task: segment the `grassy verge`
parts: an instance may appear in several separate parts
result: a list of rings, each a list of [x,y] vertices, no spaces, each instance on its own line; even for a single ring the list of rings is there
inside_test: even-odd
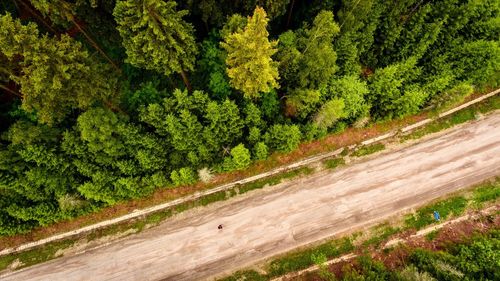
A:
[[[351,155],[355,157],[359,157],[364,156],[375,153],[381,151],[385,149],[385,145],[381,143],[376,143],[376,144],[365,146],[362,147],[353,152]]]
[[[369,230],[369,234],[362,237],[357,233],[347,237],[332,240],[316,246],[291,252],[273,259],[265,263],[262,267],[266,273],[260,273],[254,270],[245,270],[239,271],[228,277],[219,280],[222,281],[236,281],[240,280],[253,281],[259,281],[270,280],[279,276],[298,271],[315,265],[312,255],[324,254],[329,259],[331,259],[353,251],[360,252],[365,252],[370,248],[378,248],[391,237],[404,231],[417,230],[429,225],[436,223],[432,216],[434,210],[439,210],[442,221],[461,214],[468,209],[473,209],[477,208],[477,203],[483,204],[496,202],[500,197],[500,177],[490,181],[484,182],[447,199],[440,200],[420,208],[413,214],[407,216],[401,224],[401,226],[395,226],[385,223],[374,227]],[[426,239],[432,240],[438,234],[438,230],[427,234]]]
[[[332,159],[328,159],[323,162],[324,166],[328,169],[334,169],[345,164],[345,162],[344,158],[334,158]]]
[[[425,207],[420,209],[414,214],[410,215],[405,219],[405,223],[407,228],[414,228],[418,230],[435,222],[433,215],[434,210],[435,211],[439,212],[441,219],[446,219],[452,215],[457,216],[461,215],[465,210],[469,203],[469,200],[462,196],[457,196]]]
[[[54,243],[40,249],[23,252],[18,254],[0,257],[0,270],[5,269],[15,261],[20,267],[24,267],[29,266],[43,262],[53,258],[56,256],[59,250],[67,248],[71,246],[75,243],[75,240],[66,240]]]
[[[405,141],[414,139],[418,139],[424,136],[429,134],[438,132],[469,121],[473,120],[477,118],[478,114],[482,114],[496,110],[500,109],[500,95],[496,95],[494,96],[474,105],[456,112],[448,116],[434,121],[421,128],[415,130],[409,134],[401,137],[401,141]]]
[[[212,203],[222,201],[240,194],[246,193],[252,190],[260,189],[266,186],[275,185],[287,180],[306,175],[311,174],[314,170],[308,167],[304,167],[242,185],[237,186],[227,191],[222,191],[211,194],[192,201],[187,202],[177,205],[171,209],[163,210],[129,222],[114,225],[91,232],[78,238],[79,240],[89,242],[104,237],[108,237],[122,233],[137,233],[149,227],[157,225],[166,219],[176,214],[198,207],[208,205]],[[19,259],[20,265],[15,268],[20,268],[47,261],[56,257],[56,252],[71,248],[75,243],[76,239],[69,239],[50,243],[42,247],[10,255],[0,257],[0,271],[4,270],[15,261]]]

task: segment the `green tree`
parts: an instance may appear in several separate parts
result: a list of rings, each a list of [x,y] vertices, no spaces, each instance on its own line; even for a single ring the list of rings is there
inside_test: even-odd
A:
[[[0,193],[6,201],[0,200],[0,234],[7,234],[11,235],[17,232],[24,232],[35,226],[49,224],[59,220],[71,217],[84,211],[85,207],[84,201],[80,200],[75,187],[81,182],[75,168],[69,159],[61,150],[59,141],[62,132],[58,129],[26,121],[18,121],[11,126],[1,141],[9,144],[0,146]],[[58,203],[61,199],[69,196],[73,197],[74,207],[70,208]]]
[[[227,71],[231,84],[234,88],[243,92],[246,97],[253,98],[258,97],[259,93],[266,93],[275,88],[279,87],[277,80],[278,76],[277,63],[271,57],[276,51],[277,42],[268,40],[269,33],[266,29],[268,21],[265,10],[257,6],[254,12],[253,16],[248,18],[248,22],[244,29],[228,35],[221,44],[228,54],[226,59]]]
[[[83,27],[79,19],[76,18],[76,9],[84,4],[85,0],[79,0],[75,3],[62,0],[29,0],[34,7],[45,17],[48,17],[54,23],[68,28],[69,22],[76,27],[84,36],[91,45],[95,49],[119,72],[121,72],[120,68],[115,63],[102,49]],[[45,24],[52,32],[57,33],[49,24],[44,22]],[[91,0],[91,5],[96,5],[96,0]],[[22,1],[18,1],[23,5],[28,6]]]
[[[169,76],[172,72],[180,73],[188,90],[190,86],[185,70],[193,70],[197,51],[194,35],[193,26],[182,19],[188,12],[184,10],[182,11],[176,11],[176,1],[132,0],[125,0],[123,1],[117,1],[113,14],[118,25],[117,28],[123,40],[123,46],[125,47],[127,55],[127,61],[133,65],[143,68],[157,71]]]
[[[280,65],[280,70],[282,77],[286,80],[282,82],[290,89],[296,88],[309,89],[318,89],[329,81],[337,69],[336,64],[336,54],[333,48],[333,39],[339,32],[339,27],[334,20],[332,11],[321,11],[315,18],[311,27],[306,26],[294,32],[290,31],[283,33],[280,37],[279,53],[277,55]]]
[[[247,9],[250,10],[254,9],[257,6],[263,7],[266,12],[271,20],[278,17],[283,15],[286,13],[290,0],[249,0],[251,1],[246,1],[245,0]]]
[[[94,108],[80,115],[75,130],[65,132],[62,146],[66,154],[71,156],[73,163],[77,168],[80,174],[87,180],[76,188],[87,199],[112,204],[120,200],[139,197],[148,194],[155,188],[166,184],[165,170],[168,166],[168,158],[169,146],[164,140],[145,132],[139,127],[129,122],[127,117],[113,113],[109,110],[101,108]]]
[[[242,137],[244,123],[241,119],[239,110],[236,104],[228,99],[223,102],[219,103],[213,101],[208,103],[205,117],[208,122],[204,129],[205,140],[210,143],[212,147],[219,149],[224,146],[230,145],[234,143]]]
[[[336,62],[336,54],[333,48],[333,38],[339,33],[340,29],[338,25],[334,20],[332,11],[321,11],[315,18],[311,27],[304,30],[303,35],[298,39],[302,57],[300,64],[298,76],[299,84],[301,88],[311,88],[316,89],[327,82],[333,75],[337,69]]]
[[[299,127],[296,125],[288,125],[276,124],[269,128],[264,137],[266,143],[270,148],[281,151],[289,152],[297,148],[300,142],[301,138],[301,133]]]
[[[322,98],[330,99],[333,98],[339,98],[343,100],[345,105],[344,109],[345,117],[353,119],[368,114],[369,106],[365,99],[369,92],[369,90],[366,82],[362,81],[355,76],[345,76],[338,79],[333,80],[329,86],[325,90],[325,92],[322,96]]]
[[[259,142],[255,144],[253,150],[254,159],[259,160],[265,160],[268,156],[268,149],[267,145],[263,142]]]
[[[165,139],[175,149],[170,158],[174,166],[183,164],[187,160],[194,165],[213,162],[224,153],[233,145],[241,141],[244,123],[239,110],[235,103],[229,100],[222,102],[211,101],[206,94],[200,91],[189,92],[176,90],[171,98],[165,98],[161,104],[151,104],[142,109],[139,116],[141,120],[155,129],[157,134]]]
[[[419,70],[416,66],[416,59],[413,57],[405,61],[390,65],[381,69],[377,69],[371,79],[371,84],[369,85],[370,93],[369,98],[372,105],[371,114],[378,119],[389,119],[404,116],[408,114],[415,113],[424,102],[428,95],[418,84],[411,84],[419,74]]]
[[[75,109],[85,109],[96,102],[101,101],[113,106],[109,101],[116,91],[116,78],[109,74],[109,69],[104,65],[92,60],[88,53],[82,49],[81,44],[65,35],[58,39],[45,36],[40,36],[35,24],[22,25],[19,20],[14,20],[8,13],[0,18],[0,24],[3,28],[0,32],[0,51],[9,61],[19,63],[22,73],[10,73],[10,78],[21,86],[20,92],[23,96],[22,103],[23,108],[29,112],[36,111],[40,121],[46,123],[53,123],[61,120],[70,112]]]
[[[223,100],[231,94],[232,90],[229,81],[229,77],[227,76],[225,63],[226,55],[225,51],[219,48],[218,37],[213,35],[211,38],[204,40],[201,46],[201,57],[198,61],[196,71],[199,77],[199,89],[207,86],[212,97],[221,100]]]
[[[172,171],[170,177],[173,182],[175,186],[186,185],[194,184],[196,181],[196,176],[194,172],[191,168],[187,167],[184,167],[177,170]]]
[[[288,31],[280,36],[279,52],[277,56],[280,63],[280,69],[283,79],[282,84],[284,84],[287,91],[286,110],[286,115],[303,118],[316,109],[316,105],[319,100],[319,89],[325,86],[332,77],[336,70],[336,54],[333,48],[333,38],[339,32],[339,28],[333,18],[333,13],[329,11],[321,11],[315,18],[311,27],[306,26],[302,29],[295,32]]]
[[[346,114],[344,110],[345,106],[343,99],[333,99],[326,102],[320,109],[316,114],[314,118],[314,123],[320,128],[326,129],[331,127],[337,120],[346,116]]]
[[[250,151],[242,144],[240,144],[232,148],[230,153],[232,157],[226,157],[224,160],[223,166],[225,171],[240,170],[247,168],[250,164],[251,162],[251,158]]]
[[[304,119],[313,111],[320,100],[320,96],[321,94],[319,90],[309,89],[299,89],[301,88],[292,90],[288,93],[288,97],[286,101],[286,115],[291,116],[298,117]]]

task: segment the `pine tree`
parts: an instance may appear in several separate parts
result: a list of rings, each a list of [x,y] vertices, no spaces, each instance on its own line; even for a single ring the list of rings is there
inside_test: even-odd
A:
[[[285,14],[289,5],[290,0],[249,0],[251,1],[246,1],[246,5],[249,10],[253,9],[257,6],[263,7],[271,20],[276,18]]]
[[[275,88],[279,87],[277,80],[278,76],[277,62],[273,61],[271,57],[276,51],[277,42],[268,40],[269,33],[266,29],[268,21],[266,14],[263,8],[257,7],[254,12],[253,16],[248,18],[248,23],[244,29],[229,35],[225,38],[225,42],[221,43],[223,47],[228,53],[226,61],[228,75],[234,88],[243,92],[246,97],[253,98],[257,97],[261,91],[265,93]]]
[[[75,15],[77,7],[82,5],[86,0],[79,0],[74,3],[62,0],[30,0],[31,4],[45,17],[48,17],[54,23],[68,28],[70,24],[74,25],[83,35],[93,48],[97,50],[119,73],[121,70],[115,63],[102,49],[97,43],[81,25]],[[90,0],[90,5],[95,6],[97,4],[95,0]],[[55,30],[49,26],[53,31]]]
[[[2,29],[0,33],[0,52],[11,62],[17,62],[22,70],[18,73],[11,73],[10,78],[21,86],[20,92],[23,96],[22,105],[25,110],[29,112],[35,111],[40,121],[46,123],[53,123],[61,120],[72,110],[77,108],[84,109],[98,101],[106,102],[114,94],[116,79],[110,77],[107,66],[93,61],[87,52],[83,50],[81,44],[66,35],[62,35],[60,39],[52,38],[45,35],[40,37],[35,24],[22,25],[20,20],[13,20],[11,16],[8,14],[0,18]]]
[[[113,13],[116,21],[118,24],[117,28],[123,40],[123,45],[128,56],[127,61],[133,65],[143,68],[157,71],[169,76],[172,72],[180,73],[187,88],[190,89],[190,85],[185,71],[194,69],[195,57],[197,50],[193,26],[182,19],[188,12],[184,10],[180,11],[176,11],[176,2],[172,1],[167,2],[152,0],[125,0],[117,2]]]

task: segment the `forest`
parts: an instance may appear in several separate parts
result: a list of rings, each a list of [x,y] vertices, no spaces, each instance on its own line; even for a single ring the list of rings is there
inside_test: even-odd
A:
[[[245,169],[253,162],[266,159],[272,152],[291,152],[302,142],[321,138],[328,134],[341,132],[350,126],[361,127],[377,122],[404,117],[428,109],[446,108],[463,100],[470,94],[498,87],[500,82],[500,1],[496,0],[231,0],[1,0],[0,9],[0,235],[12,235],[95,211],[125,200],[143,197],[160,188],[176,188],[210,178],[210,174]]]

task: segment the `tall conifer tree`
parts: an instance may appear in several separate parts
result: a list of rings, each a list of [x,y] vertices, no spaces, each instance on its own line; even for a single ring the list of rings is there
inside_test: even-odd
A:
[[[278,50],[276,49],[277,41],[269,41],[268,37],[269,33],[266,29],[268,21],[266,14],[263,8],[257,7],[254,12],[253,16],[248,18],[248,22],[245,28],[229,35],[225,37],[225,42],[221,43],[223,48],[229,53],[226,60],[228,77],[230,77],[232,86],[236,89],[242,91],[246,97],[256,97],[261,92],[268,92],[273,89],[279,87],[277,80],[278,78],[278,64],[270,57]]]
[[[176,2],[172,1],[165,2],[154,0],[126,0],[117,2],[114,11],[114,15],[118,24],[117,28],[123,39],[123,43],[128,57],[127,61],[133,65],[143,68],[157,71],[169,76],[172,72],[180,73],[188,90],[190,86],[185,70],[193,70],[197,51],[195,39],[193,34],[194,32],[192,25],[183,20],[183,17],[188,14],[188,10],[176,11]]]
[[[45,35],[41,37],[35,24],[22,25],[20,20],[13,20],[11,16],[7,14],[0,18],[0,25],[2,29],[0,33],[0,51],[8,60],[19,64],[21,71],[10,73],[10,79],[20,85],[23,98],[23,108],[28,111],[35,111],[40,121],[44,123],[52,123],[60,120],[73,109],[78,108],[84,109],[97,101],[107,101],[114,93],[115,79],[109,77],[109,72],[107,66],[92,60],[87,52],[82,49],[82,44],[63,34],[60,39],[52,38]]]

